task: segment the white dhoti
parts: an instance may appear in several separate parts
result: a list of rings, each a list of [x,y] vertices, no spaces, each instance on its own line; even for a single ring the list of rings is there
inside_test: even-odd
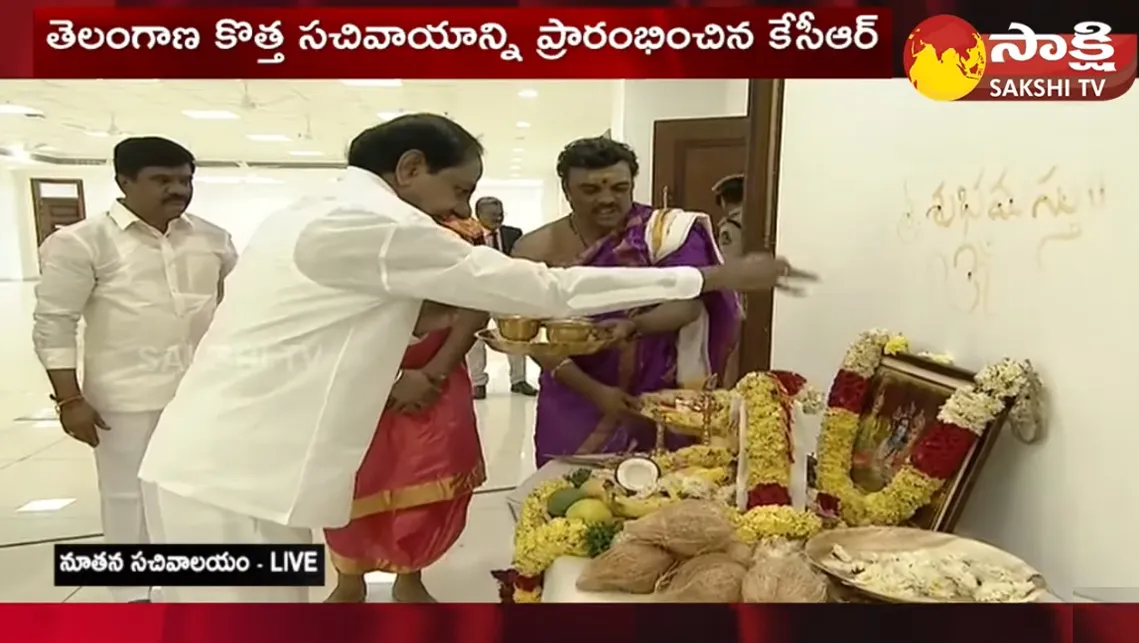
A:
[[[99,433],[100,443],[94,450],[99,490],[104,541],[109,544],[145,544],[150,542],[145,517],[141,482],[138,477],[140,464],[162,411],[126,413],[106,413],[101,415],[110,429]],[[150,600],[150,587],[115,587],[108,589],[114,601],[119,602]]]
[[[148,526],[152,541],[157,544],[215,544],[304,545],[314,543],[311,529],[290,527],[240,514],[177,495],[154,485],[144,483],[144,493]],[[182,603],[309,603],[309,587],[162,587],[162,602]]]

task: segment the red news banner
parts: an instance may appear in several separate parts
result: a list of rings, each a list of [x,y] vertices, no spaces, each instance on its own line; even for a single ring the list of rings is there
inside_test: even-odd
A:
[[[1070,34],[1038,34],[1022,23],[1012,23],[1007,32],[982,36],[988,60],[980,85],[966,96],[965,100],[1010,101],[1096,101],[1109,100],[1124,95],[1135,81],[1137,66],[1137,38],[1135,34],[1113,33],[1109,24],[1089,21],[1078,23]]]
[[[874,8],[841,8],[794,12],[767,8],[715,9],[411,9],[233,9],[37,9],[34,21],[34,76],[40,78],[352,78],[357,77],[474,78],[889,78],[895,54],[888,11]]]

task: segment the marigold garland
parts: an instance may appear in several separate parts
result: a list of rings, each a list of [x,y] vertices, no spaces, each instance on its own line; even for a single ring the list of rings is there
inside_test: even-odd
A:
[[[908,461],[881,491],[865,494],[850,479],[853,449],[859,427],[861,411],[873,377],[884,356],[908,351],[908,343],[904,337],[880,329],[864,332],[846,354],[832,386],[819,437],[817,470],[819,488],[818,505],[825,518],[840,518],[849,525],[894,525],[909,519],[919,509],[929,503],[948,478],[955,475],[979,437],[1007,406],[1026,392],[1031,380],[1031,366],[1026,362],[1004,360],[981,371],[971,385],[958,388],[941,407],[936,419],[915,446]]]
[[[791,430],[794,403],[799,401],[805,412],[815,411],[822,396],[806,385],[804,377],[785,371],[774,371],[766,373],[756,372],[747,374],[737,383],[735,390],[743,401],[745,426],[743,445],[746,472],[747,508],[791,504],[789,486],[793,453]]]

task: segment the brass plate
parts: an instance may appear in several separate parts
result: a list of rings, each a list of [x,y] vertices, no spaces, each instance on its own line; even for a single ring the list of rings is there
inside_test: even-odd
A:
[[[1018,602],[1028,603],[1039,601],[1047,594],[1047,583],[1038,571],[1017,557],[989,544],[952,534],[904,527],[861,527],[824,531],[806,543],[805,553],[814,566],[839,582],[871,598],[890,603],[923,604],[973,602],[962,600],[949,601],[938,599],[891,595],[868,589],[859,583],[857,576],[833,567],[832,547],[839,545],[856,559],[861,553],[880,552],[934,551],[957,554],[972,560],[1005,567],[1018,576],[1030,579],[1036,586],[1036,590]]]
[[[609,348],[614,342],[610,339],[596,338],[580,342],[555,343],[540,341],[514,341],[503,338],[493,329],[484,329],[476,333],[476,337],[484,342],[492,349],[498,352],[513,355],[524,355],[537,358],[563,358],[593,354]]]
[[[685,389],[675,389],[642,394],[639,398],[641,403],[640,414],[676,433],[695,437],[728,435],[734,427],[735,421],[731,414],[732,400],[732,392],[727,390],[702,391]]]

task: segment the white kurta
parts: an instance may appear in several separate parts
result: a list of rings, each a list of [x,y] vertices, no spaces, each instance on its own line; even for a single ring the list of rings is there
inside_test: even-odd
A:
[[[305,199],[269,217],[253,236],[226,285],[226,295],[178,391],[161,418],[142,466],[140,477],[170,493],[216,509],[219,520],[241,516],[259,520],[265,534],[276,524],[303,530],[341,526],[348,523],[355,473],[364,457],[424,299],[470,309],[539,317],[581,316],[698,296],[703,286],[701,271],[691,268],[647,269],[549,268],[539,263],[512,259],[492,249],[469,244],[399,198],[375,175],[352,167],[331,195]],[[169,541],[194,542],[196,522],[175,517],[164,509],[162,518]],[[248,530],[237,529],[224,542],[247,542]]]
[[[236,263],[236,253],[228,232],[188,213],[171,222],[165,234],[148,225],[117,201],[108,212],[59,230],[47,238],[40,251],[41,279],[36,288],[33,339],[38,357],[46,370],[76,369],[80,361],[77,337],[80,318],[85,322],[82,389],[85,399],[99,412],[111,430],[102,433],[95,451],[104,538],[109,544],[149,543],[138,472],[140,463],[163,408],[170,401],[197,344],[211,320],[217,301],[219,283]],[[112,597],[122,602],[148,599],[149,588],[111,588]]]

